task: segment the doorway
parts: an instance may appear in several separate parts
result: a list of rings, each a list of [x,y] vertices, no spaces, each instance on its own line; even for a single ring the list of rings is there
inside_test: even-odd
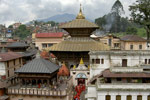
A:
[[[122,67],[127,67],[127,59],[122,59]]]

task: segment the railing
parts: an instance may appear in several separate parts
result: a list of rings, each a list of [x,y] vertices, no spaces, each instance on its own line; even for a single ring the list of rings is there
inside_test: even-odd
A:
[[[14,94],[27,95],[31,95],[46,96],[66,96],[67,94],[67,90],[66,89],[64,90],[54,90],[46,89],[42,88],[44,89],[40,88],[41,89],[37,88],[8,88],[8,94]]]
[[[150,90],[150,83],[98,83],[97,86],[98,84],[98,89],[104,90],[103,89],[105,90],[106,89],[115,89],[126,90],[130,89],[131,90]]]
[[[143,68],[141,67],[123,67],[119,66],[121,67],[117,66],[119,67],[116,66],[114,67],[112,67],[109,69],[113,72],[143,72]]]

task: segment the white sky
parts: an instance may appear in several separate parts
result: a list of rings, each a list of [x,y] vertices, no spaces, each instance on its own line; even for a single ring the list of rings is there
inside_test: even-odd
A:
[[[72,14],[77,15],[78,11],[79,11],[80,3],[81,3],[83,8],[83,12],[85,16],[91,19],[94,19],[102,16],[110,12],[112,6],[116,0],[0,0],[0,24],[4,24],[8,25],[13,23],[16,22],[27,22],[32,20],[41,18],[45,18],[53,16],[57,14],[69,13]],[[136,1],[137,0],[120,0],[124,6],[125,14],[124,16],[129,16],[130,14],[129,10],[129,5],[130,5]]]

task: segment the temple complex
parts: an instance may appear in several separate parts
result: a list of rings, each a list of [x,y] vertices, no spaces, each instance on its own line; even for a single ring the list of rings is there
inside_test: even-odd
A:
[[[89,56],[87,52],[95,50],[93,51],[109,50],[109,46],[106,45],[100,42],[94,40],[90,38],[90,36],[95,30],[99,28],[96,24],[92,23],[85,19],[85,16],[83,15],[81,7],[79,13],[76,18],[76,19],[72,21],[67,23],[60,26],[58,27],[62,29],[63,29],[69,33],[71,37],[71,38],[65,40],[61,42],[50,47],[48,50],[54,54],[57,58],[58,60],[62,62],[65,61],[66,65],[70,68],[71,67],[73,67],[73,65],[77,65],[79,62],[81,57],[82,58],[83,58],[85,64],[88,65],[89,65]]]

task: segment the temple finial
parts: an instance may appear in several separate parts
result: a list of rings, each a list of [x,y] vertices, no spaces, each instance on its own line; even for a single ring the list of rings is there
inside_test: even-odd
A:
[[[81,57],[80,64],[84,64],[83,59]]]
[[[82,12],[82,6],[81,8],[82,5],[80,3],[80,9],[79,13],[76,18],[77,19],[85,19],[85,17]]]

